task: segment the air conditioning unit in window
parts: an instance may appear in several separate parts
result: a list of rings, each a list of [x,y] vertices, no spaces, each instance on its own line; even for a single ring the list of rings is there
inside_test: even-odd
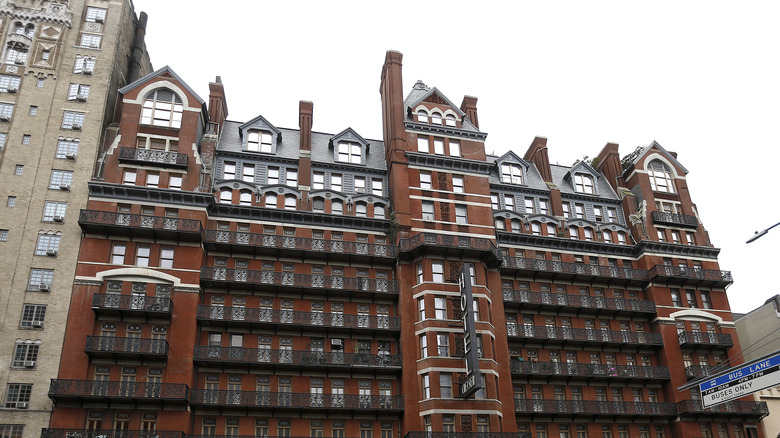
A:
[[[82,74],[87,75],[92,75],[93,73],[93,69],[91,68],[86,67],[82,69]]]
[[[64,218],[62,215],[54,215],[53,217],[53,221],[56,222],[63,222]]]
[[[357,193],[364,193],[366,192],[365,188],[356,188],[355,191]]]
[[[49,256],[56,256],[57,254],[57,250],[54,249],[50,249],[46,251],[46,255]]]
[[[104,18],[102,17],[95,17],[94,22],[97,23],[104,23]]]
[[[39,286],[39,290],[44,292],[48,292],[50,289],[50,285],[46,283],[41,283]]]
[[[29,403],[27,402],[17,402],[16,405],[17,408],[20,409],[26,409],[29,407]]]
[[[69,191],[70,189],[70,184],[62,184],[59,186],[61,190],[65,191]]]
[[[87,96],[80,94],[78,96],[77,94],[76,100],[82,102],[86,102],[87,100]]]
[[[0,115],[0,122],[8,122],[10,121],[10,117],[5,115]]]
[[[75,160],[77,156],[75,153],[68,153],[66,154],[65,155],[66,159],[73,160]]]
[[[7,90],[8,93],[14,94],[18,92],[18,89],[15,87],[8,87]]]
[[[342,344],[342,340],[340,339],[332,339],[331,341],[331,345],[334,346],[341,346]]]
[[[33,322],[32,320],[31,326],[35,328],[42,328],[43,326],[43,321],[38,320],[34,320]]]
[[[34,361],[25,361],[24,364],[25,367],[28,368],[34,368],[36,364],[36,362]]]
[[[78,130],[78,131],[82,130],[82,125],[77,123],[73,123],[71,127],[72,130]]]
[[[26,62],[22,59],[17,59],[13,62],[18,65],[22,65]]]

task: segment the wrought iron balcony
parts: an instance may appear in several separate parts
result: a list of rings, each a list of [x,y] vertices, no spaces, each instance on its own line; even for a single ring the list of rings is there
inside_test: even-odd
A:
[[[171,151],[164,151],[162,150],[120,147],[118,156],[120,162],[132,162],[146,165],[150,165],[164,167],[186,169],[188,162],[188,155]]]
[[[647,270],[610,266],[566,262],[522,257],[503,257],[502,271],[531,274],[538,278],[548,278],[554,281],[560,280],[569,281],[583,281],[590,282],[596,279],[608,280],[611,284],[630,285],[642,285],[650,279]]]
[[[205,286],[228,285],[232,288],[245,288],[255,290],[275,290],[283,288],[323,290],[327,290],[331,293],[335,291],[343,291],[348,293],[357,294],[373,295],[378,294],[388,296],[396,295],[398,291],[398,285],[397,281],[382,279],[372,279],[360,277],[352,277],[330,276],[315,274],[300,274],[292,272],[283,272],[226,268],[220,267],[201,267],[201,281]]]
[[[199,220],[156,216],[151,216],[95,210],[87,210],[81,209],[79,219],[79,224],[84,232],[94,233],[108,236],[113,235],[118,235],[136,238],[169,239],[173,240],[197,242],[201,240],[201,224]]]
[[[186,438],[186,434],[180,431],[175,431],[155,430],[151,431],[145,430],[125,430],[103,429],[66,429],[44,428],[41,432],[41,438]]]
[[[612,344],[661,347],[663,343],[661,334],[649,332],[616,331],[562,327],[544,326],[529,326],[518,324],[507,323],[507,332],[509,337],[544,340],[566,344]]]
[[[568,380],[573,377],[580,377],[588,379],[633,380],[639,381],[656,380],[670,380],[670,375],[668,367],[658,366],[643,366],[600,364],[549,362],[514,361],[510,363],[511,374],[521,376],[558,376]]]
[[[322,394],[279,392],[252,391],[215,390],[193,389],[191,393],[190,402],[192,406],[237,407],[271,407],[281,409],[311,409],[316,410],[399,411],[403,411],[403,396],[360,395],[346,394]]]
[[[125,337],[103,336],[87,336],[85,348],[85,352],[91,357],[110,357],[116,359],[141,359],[164,360],[167,358],[169,345],[165,339],[154,339]]]
[[[725,287],[731,284],[733,280],[731,272],[727,271],[664,265],[657,265],[649,270],[650,279],[659,280],[669,284],[714,287]]]
[[[695,216],[665,212],[657,211],[653,211],[651,215],[653,223],[666,224],[697,228],[698,226],[698,220]]]
[[[172,303],[169,297],[154,297],[130,295],[110,294],[93,294],[92,307],[94,313],[99,314],[115,315],[119,314],[132,315],[140,315],[144,316],[170,319],[171,315]]]
[[[188,400],[189,388],[184,384],[110,381],[53,379],[50,385],[48,396],[56,402],[84,402],[88,403],[116,401],[132,401],[136,403],[165,404],[186,404]]]
[[[599,296],[575,295],[545,292],[537,292],[503,289],[503,297],[506,305],[516,303],[525,309],[555,309],[563,307],[569,307],[579,310],[590,309],[599,314],[637,314],[652,315],[656,313],[656,307],[653,301],[633,299],[610,298]]]
[[[590,400],[547,400],[515,399],[515,409],[517,413],[532,414],[568,414],[581,415],[585,414],[597,416],[652,416],[673,417],[677,415],[677,409],[675,403],[661,402],[596,401]]]
[[[429,233],[425,232],[400,240],[399,249],[401,253],[406,253],[411,257],[415,257],[421,252],[423,247],[427,249],[427,254],[435,254],[454,258],[466,256],[477,256],[487,263],[497,265],[501,264],[502,256],[501,252],[490,239],[448,234]]]
[[[274,366],[304,367],[311,368],[340,368],[344,367],[353,368],[357,367],[378,368],[400,368],[402,364],[401,355],[362,353],[324,352],[252,348],[204,346],[194,346],[194,360],[198,362],[229,363],[246,364],[259,367]]]
[[[398,246],[349,241],[317,239],[291,236],[286,236],[206,229],[203,239],[207,249],[256,254],[271,254],[280,256],[316,258],[341,261],[358,260],[373,261],[389,263],[397,257],[398,251]]]
[[[730,334],[722,333],[694,332],[692,331],[686,331],[678,333],[679,343],[681,347],[717,349],[727,349],[733,346],[733,341]]]
[[[685,369],[688,380],[692,380],[698,378],[707,377],[717,372],[717,370],[723,370],[726,368],[716,366],[704,365],[688,365]]]
[[[755,417],[759,419],[769,414],[768,408],[766,402],[744,401],[730,401],[708,408],[703,408],[700,400],[684,400],[677,403],[677,409],[680,415],[693,414],[699,415],[708,413],[719,416],[728,415]]]
[[[317,312],[309,312],[286,310],[198,305],[197,318],[203,325],[247,326],[254,325],[281,325],[318,326],[330,328],[343,328],[350,331],[366,331],[381,330],[396,331],[400,330],[400,322],[398,317]]]
[[[431,432],[416,431],[412,432],[408,432],[403,438],[532,438],[532,434],[525,432],[491,432],[487,433],[473,432]]]

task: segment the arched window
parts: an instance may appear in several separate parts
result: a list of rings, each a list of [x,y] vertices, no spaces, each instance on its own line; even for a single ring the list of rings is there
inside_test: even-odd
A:
[[[604,230],[602,233],[602,238],[605,243],[612,243],[612,232],[608,230]]]
[[[432,112],[431,115],[431,124],[440,125],[442,124],[442,117],[440,113],[436,112]]]
[[[671,193],[675,193],[671,170],[665,163],[657,159],[652,161],[651,161],[648,167],[648,175],[650,179],[651,187],[653,191]]]
[[[512,220],[511,223],[511,228],[513,232],[517,232],[518,233],[522,231],[521,221],[517,220]]]
[[[445,122],[446,126],[451,127],[456,127],[456,119],[454,115],[450,114],[449,114],[445,116]]]
[[[183,105],[181,99],[173,91],[164,88],[151,91],[146,97],[143,106],[143,110],[141,123],[150,125],[177,128],[181,127],[181,121],[183,109]]]
[[[331,213],[334,214],[343,214],[343,201],[337,199],[333,199],[331,202]]]
[[[312,203],[312,208],[314,212],[324,212],[324,207],[325,205],[324,198],[320,197],[314,197]]]
[[[417,121],[420,123],[428,123],[429,121],[428,115],[427,111],[423,110],[419,110],[417,113]]]
[[[285,196],[285,209],[288,210],[296,210],[297,206],[297,199],[295,195],[290,194]]]
[[[578,231],[577,227],[573,226],[572,226],[570,227],[569,228],[569,234],[571,239],[578,239],[579,237]]]
[[[222,189],[220,192],[220,202],[223,203],[232,203],[232,190],[228,189]]]
[[[374,217],[376,218],[380,218],[384,219],[386,217],[385,214],[385,206],[382,204],[374,204]]]
[[[266,193],[265,196],[265,207],[272,208],[276,208],[277,206],[277,197],[275,193]]]
[[[535,222],[531,222],[531,230],[533,235],[541,235],[541,226],[540,222],[539,222],[533,221]]]
[[[627,244],[627,240],[626,235],[624,232],[618,232],[617,235],[619,244]]]
[[[496,219],[495,220],[495,226],[497,230],[499,230],[504,231],[506,227],[505,228],[505,223],[503,219],[498,218]]]
[[[359,217],[366,217],[367,215],[367,204],[364,202],[357,202],[355,205],[355,215]]]
[[[593,229],[591,228],[584,228],[584,233],[586,242],[587,241],[592,241],[594,240],[594,236]]]
[[[251,205],[252,201],[252,195],[251,191],[247,190],[241,190],[240,193],[240,205]]]

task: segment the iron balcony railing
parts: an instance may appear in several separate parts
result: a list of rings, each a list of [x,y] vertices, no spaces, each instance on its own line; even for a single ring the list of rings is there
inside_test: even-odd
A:
[[[663,346],[662,336],[659,333],[603,330],[550,326],[531,326],[519,324],[507,323],[507,334],[511,337],[556,340],[590,343],[634,344],[639,345]]]
[[[119,157],[120,161],[135,161],[147,164],[157,165],[165,167],[173,167],[186,168],[188,161],[188,155],[171,151],[166,151],[151,149],[146,149],[121,147],[119,151]]]
[[[605,401],[583,400],[575,400],[515,399],[516,412],[521,413],[564,414],[584,414],[617,416],[621,415],[634,416],[661,416],[672,417],[678,415],[675,403],[661,402]]]
[[[467,250],[484,251],[490,252],[496,259],[501,260],[502,256],[501,250],[488,238],[482,238],[448,234],[428,233],[426,232],[417,234],[411,237],[400,240],[399,247],[401,252],[408,252],[423,246],[431,246],[447,248],[455,248]]]
[[[100,226],[104,228],[123,228],[143,230],[153,230],[169,232],[188,233],[195,233],[199,240],[201,231],[201,223],[199,220],[159,216],[153,216],[96,210],[88,210],[82,209],[80,212],[79,223],[82,227],[88,230],[95,226]]]
[[[330,276],[315,274],[302,274],[291,272],[282,272],[259,270],[252,270],[217,267],[201,267],[201,281],[240,283],[252,285],[299,288],[332,289],[351,291],[362,291],[386,294],[398,294],[398,281],[383,279],[372,279],[360,277],[352,277]]]
[[[316,367],[320,366],[333,367],[354,367],[358,366],[375,367],[402,367],[401,355],[365,353],[323,352],[309,351],[234,347],[194,346],[194,360],[209,362],[226,362],[261,365],[266,364],[280,365],[284,364]]]
[[[646,281],[650,279],[646,270],[623,267],[585,264],[521,257],[504,257],[504,262],[501,268],[506,268],[560,274],[565,274],[578,277],[597,277],[615,279],[621,279],[629,281]]]
[[[654,314],[656,313],[656,307],[654,302],[646,300],[611,298],[598,296],[578,295],[544,292],[536,292],[519,290],[503,289],[503,295],[504,301],[536,305],[542,307],[565,307],[588,308],[596,309],[601,312],[605,311]]]
[[[186,434],[180,431],[152,430],[154,431],[144,430],[125,430],[103,429],[66,429],[44,428],[41,432],[41,438],[186,438]]]
[[[521,375],[535,375],[615,379],[636,379],[669,380],[670,376],[668,367],[658,366],[645,366],[602,364],[570,363],[557,362],[511,361],[510,366],[512,374]]]
[[[322,394],[254,391],[195,389],[191,391],[190,404],[198,406],[241,406],[285,408],[296,409],[320,409],[369,410],[390,410],[399,411],[403,409],[403,396],[336,394]]]
[[[654,223],[659,223],[679,225],[694,227],[698,227],[698,220],[695,216],[665,212],[658,211],[654,211],[650,214]]]
[[[153,297],[138,295],[104,294],[93,294],[92,305],[93,310],[112,311],[145,312],[159,314],[170,314],[172,306],[171,298],[163,297]]]
[[[103,353],[124,354],[154,356],[167,356],[169,345],[165,339],[156,339],[108,336],[87,336],[85,350],[88,353]]]
[[[282,236],[263,234],[207,229],[204,233],[204,242],[214,244],[223,244],[239,246],[270,248],[285,250],[310,251],[315,253],[336,254],[343,254],[363,256],[395,258],[398,253],[398,247],[390,245],[338,240],[330,240],[289,236]]]
[[[63,399],[103,399],[112,398],[116,399],[155,400],[161,400],[187,402],[188,398],[189,388],[184,384],[135,382],[52,379],[48,395],[52,400]]]
[[[706,377],[717,372],[717,370],[724,370],[724,368],[715,366],[705,365],[690,365],[685,368],[686,373],[686,377],[690,380],[697,378]]]
[[[678,414],[699,414],[703,413],[734,414],[764,416],[770,414],[766,402],[744,401],[731,401],[716,405],[709,408],[703,408],[700,400],[684,400],[677,403]]]
[[[730,334],[722,333],[695,332],[691,331],[684,331],[678,333],[679,344],[682,346],[706,346],[728,348],[733,347],[733,341]]]
[[[657,265],[649,270],[650,278],[663,278],[671,282],[683,284],[692,283],[698,283],[725,286],[730,284],[734,281],[731,272],[711,269],[693,268],[682,266]]]
[[[525,432],[486,432],[482,433],[478,432],[431,432],[416,431],[412,432],[408,432],[403,438],[532,438],[532,434]]]
[[[263,324],[291,324],[309,326],[318,326],[338,328],[340,327],[353,329],[390,330],[396,331],[400,330],[400,322],[398,317],[335,313],[292,311],[292,310],[213,306],[199,304],[197,312],[197,320],[212,322],[252,323]]]

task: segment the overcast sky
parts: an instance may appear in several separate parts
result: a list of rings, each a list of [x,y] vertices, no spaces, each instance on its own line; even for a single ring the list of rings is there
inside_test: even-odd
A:
[[[736,282],[727,290],[733,312],[749,312],[780,291],[773,275],[780,245],[780,226],[749,246],[744,243],[752,234],[780,221],[780,197],[774,187],[780,154],[778,131],[780,115],[780,59],[778,55],[780,3],[744,1],[568,2],[444,2],[224,1],[215,9],[213,0],[166,1],[134,0],[136,10],[149,13],[146,42],[155,68],[168,65],[204,98],[208,99],[208,83],[220,75],[226,91],[230,120],[246,121],[261,114],[278,127],[297,128],[299,100],[314,101],[313,130],[335,134],[350,126],[366,138],[382,139],[379,77],[387,49],[403,52],[404,96],[418,79],[437,88],[458,105],[465,94],[477,96],[480,130],[487,132],[486,152],[500,154],[512,149],[522,156],[535,136],[547,136],[550,162],[568,165],[585,155],[594,157],[608,141],[619,143],[621,156],[657,140],[665,149],[677,152],[679,161],[690,170],[686,180],[713,245],[721,249],[720,269],[732,271]]]

